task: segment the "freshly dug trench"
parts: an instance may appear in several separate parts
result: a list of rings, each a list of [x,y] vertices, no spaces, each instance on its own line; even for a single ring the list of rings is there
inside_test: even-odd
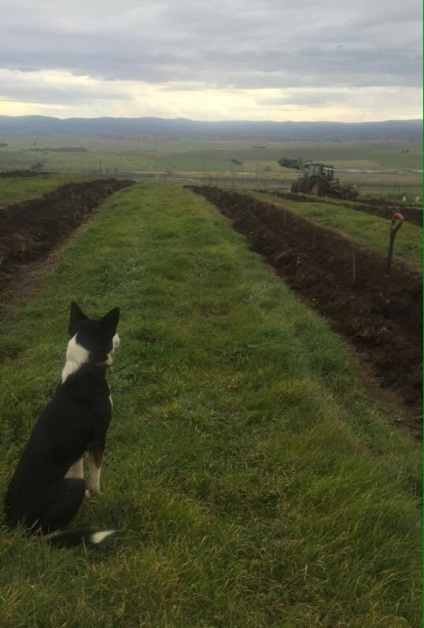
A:
[[[38,198],[10,205],[0,210],[0,293],[8,285],[21,266],[43,259],[46,255],[77,227],[110,195],[134,183],[128,180],[100,179],[82,183],[70,183],[59,187],[55,190]]]
[[[392,266],[390,278],[386,287],[384,276],[385,260],[380,256],[326,229],[321,228],[274,204],[258,201],[250,197],[212,187],[191,186],[193,191],[204,196],[218,207],[220,211],[231,219],[234,228],[246,236],[250,248],[260,254],[264,260],[274,268],[287,284],[330,321],[334,329],[348,337],[375,372],[382,387],[391,387],[411,410],[412,426],[418,432],[421,428],[422,379],[422,275],[398,264]]]

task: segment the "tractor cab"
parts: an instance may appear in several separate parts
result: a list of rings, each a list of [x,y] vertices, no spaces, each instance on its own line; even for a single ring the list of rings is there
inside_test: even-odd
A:
[[[334,176],[334,167],[331,165],[326,165],[321,163],[307,162],[306,161],[305,166],[306,174],[308,178],[315,177],[317,176],[323,178],[328,181],[333,180]]]

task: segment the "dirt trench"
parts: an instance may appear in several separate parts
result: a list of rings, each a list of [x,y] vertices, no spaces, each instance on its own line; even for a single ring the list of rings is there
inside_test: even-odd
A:
[[[407,408],[407,422],[417,434],[421,433],[422,383],[422,275],[396,263],[392,264],[390,280],[385,280],[385,260],[377,254],[341,236],[311,223],[280,206],[255,200],[251,197],[207,186],[190,186],[193,191],[204,196],[231,220],[234,228],[246,236],[249,247],[260,255],[292,289],[301,295],[310,305],[328,319],[334,329],[348,338],[371,368],[382,388],[390,388]]]
[[[0,294],[9,287],[19,271],[30,263],[42,260],[93,212],[110,195],[134,183],[133,181],[113,179],[100,179],[88,182],[65,184],[39,198],[9,205],[0,210]]]

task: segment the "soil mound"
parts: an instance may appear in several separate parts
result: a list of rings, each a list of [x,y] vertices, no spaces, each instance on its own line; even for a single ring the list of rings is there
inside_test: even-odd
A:
[[[398,264],[392,265],[390,278],[385,281],[385,260],[380,256],[328,230],[321,228],[274,204],[258,201],[250,197],[212,187],[192,186],[192,190],[204,196],[231,220],[234,228],[246,236],[249,247],[260,255],[292,289],[329,320],[333,328],[347,337],[374,371],[381,386],[395,391],[411,411],[409,420],[414,430],[421,431],[422,375],[422,276]]]
[[[130,180],[100,179],[82,183],[70,183],[59,187],[55,190],[38,198],[10,205],[0,210],[0,294],[10,282],[20,267],[31,262],[41,260],[68,235],[77,227],[110,195],[132,184]]]

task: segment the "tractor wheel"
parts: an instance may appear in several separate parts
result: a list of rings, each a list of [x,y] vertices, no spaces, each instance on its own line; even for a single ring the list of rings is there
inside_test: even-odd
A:
[[[313,194],[319,196],[323,196],[325,193],[325,185],[322,179],[318,177],[312,177],[309,182],[308,187],[308,192],[309,194]]]
[[[358,197],[358,190],[354,188],[350,188],[348,192],[348,198],[351,200],[356,200]]]
[[[296,181],[292,183],[291,188],[291,192],[294,193],[298,193],[299,191],[299,185],[298,181]]]

